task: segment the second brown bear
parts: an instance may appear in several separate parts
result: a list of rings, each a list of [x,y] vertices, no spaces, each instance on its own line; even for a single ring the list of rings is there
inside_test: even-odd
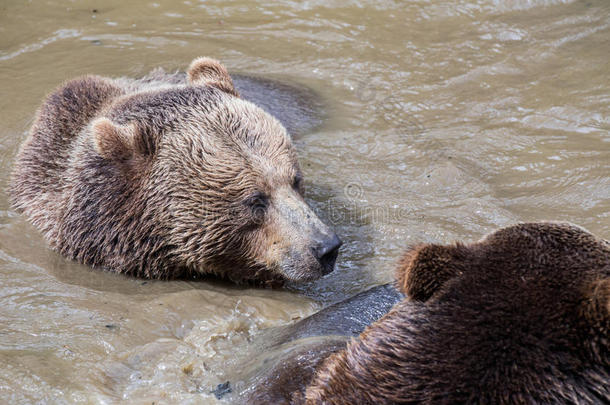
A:
[[[329,357],[318,371],[305,395],[307,404],[383,404],[410,403],[437,404],[610,404],[610,244],[573,225],[549,223],[530,223],[504,228],[471,245],[419,245],[406,254],[398,273],[399,286],[410,298],[398,304],[386,315],[368,328],[344,350]]]

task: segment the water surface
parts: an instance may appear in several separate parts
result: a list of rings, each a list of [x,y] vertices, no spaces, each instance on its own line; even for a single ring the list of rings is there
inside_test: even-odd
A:
[[[235,359],[258,355],[247,344],[265,328],[286,324],[369,287],[390,281],[395,261],[407,244],[477,239],[496,228],[519,221],[548,219],[572,221],[603,237],[610,238],[610,5],[606,0],[570,1],[548,0],[480,1],[233,1],[3,1],[0,8],[0,307],[0,403],[101,403],[126,402],[185,403],[216,402],[212,390],[240,368]],[[199,55],[215,56],[234,72],[299,83],[318,93],[326,105],[326,120],[318,129],[294,138],[306,177],[307,197],[320,215],[335,226],[344,243],[335,273],[317,282],[276,291],[241,288],[209,282],[148,282],[100,272],[67,261],[48,249],[40,234],[9,207],[6,188],[12,163],[42,98],[63,81],[87,73],[114,76],[140,76],[157,66],[182,70]]]

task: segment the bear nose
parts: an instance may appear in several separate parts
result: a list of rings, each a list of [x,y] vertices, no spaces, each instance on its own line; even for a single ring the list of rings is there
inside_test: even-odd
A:
[[[338,253],[339,248],[342,244],[342,242],[337,235],[333,233],[332,235],[324,240],[312,249],[314,255],[318,260],[322,266],[322,270],[323,276],[333,271],[336,260]]]

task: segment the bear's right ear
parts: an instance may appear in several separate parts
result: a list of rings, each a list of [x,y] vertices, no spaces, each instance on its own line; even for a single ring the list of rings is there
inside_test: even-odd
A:
[[[399,262],[396,275],[399,290],[406,294],[410,299],[420,301],[426,301],[431,297],[449,280],[461,274],[461,262],[457,257],[458,246],[447,246],[432,244],[421,244],[413,247],[406,252]]]
[[[194,85],[206,85],[213,86],[221,90],[239,97],[238,93],[234,87],[232,79],[224,66],[216,60],[205,57],[201,57],[194,60],[190,65],[187,72],[189,82]]]
[[[132,123],[127,125],[117,125],[106,117],[96,118],[92,124],[92,129],[94,145],[95,149],[101,157],[107,160],[124,161],[132,157],[135,153],[148,154],[150,148],[145,141],[144,137],[137,125]]]

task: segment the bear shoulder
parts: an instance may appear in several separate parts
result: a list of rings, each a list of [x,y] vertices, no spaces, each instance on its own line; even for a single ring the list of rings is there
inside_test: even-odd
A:
[[[50,237],[48,233],[55,228],[60,203],[58,198],[64,184],[65,173],[78,137],[89,122],[111,100],[122,94],[122,89],[111,80],[97,76],[84,76],[66,82],[48,95],[36,113],[35,120],[27,138],[21,147],[12,172],[10,191],[12,205],[18,210],[25,213]]]
[[[87,75],[66,82],[50,94],[43,103],[37,114],[37,124],[33,131],[44,131],[46,127],[60,132],[56,135],[64,139],[66,135],[75,135],[111,100],[123,94],[123,90],[113,80],[98,76]]]

